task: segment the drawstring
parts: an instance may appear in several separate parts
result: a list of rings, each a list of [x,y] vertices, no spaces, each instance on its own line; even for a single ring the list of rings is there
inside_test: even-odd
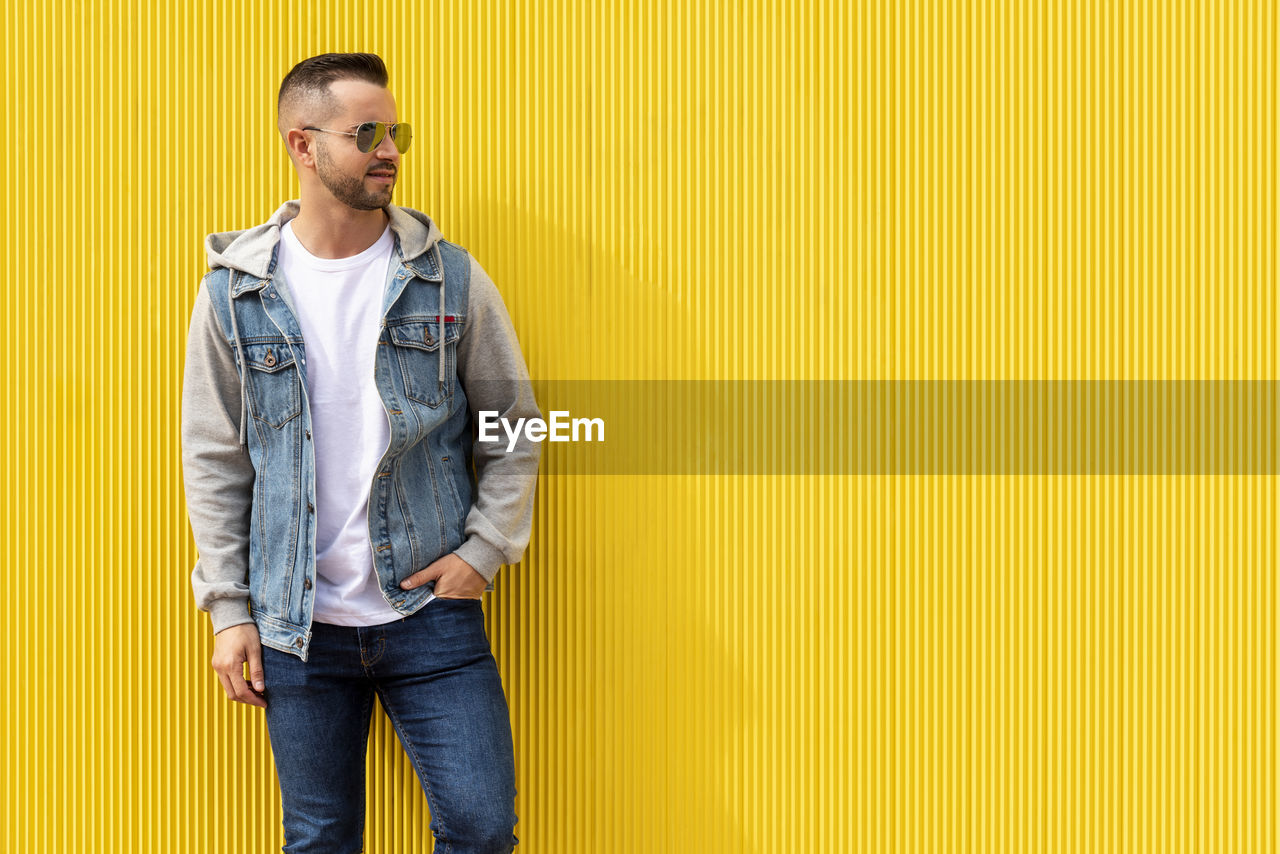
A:
[[[248,373],[238,329],[232,296],[232,286],[234,275],[229,269],[228,286],[228,304],[237,354],[240,366],[241,406],[242,407],[239,432],[239,442],[241,446],[245,445],[247,401],[247,389]]]
[[[445,385],[445,365],[446,343],[447,339],[445,323],[445,276],[443,263],[438,242],[433,247],[436,252],[437,262],[440,272],[439,306],[438,323],[440,345],[439,364],[439,389],[443,389]]]

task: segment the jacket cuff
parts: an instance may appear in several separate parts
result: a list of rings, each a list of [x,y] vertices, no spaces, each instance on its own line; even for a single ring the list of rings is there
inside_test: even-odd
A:
[[[491,545],[478,537],[473,535],[456,550],[455,554],[464,560],[485,578],[486,582],[492,585],[493,580],[504,561],[503,554]]]
[[[232,626],[244,623],[255,622],[249,612],[247,597],[221,597],[210,603],[209,611],[213,627],[214,634]]]

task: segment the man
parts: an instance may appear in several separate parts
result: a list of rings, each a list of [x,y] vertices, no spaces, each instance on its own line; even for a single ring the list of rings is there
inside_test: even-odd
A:
[[[478,410],[494,410],[509,419],[539,417],[524,360],[502,299],[484,270],[422,213],[390,204],[412,131],[399,121],[383,61],[371,54],[326,54],[299,62],[281,82],[277,124],[300,180],[300,195],[256,228],[207,236],[209,266],[196,297],[188,341],[182,405],[183,464],[190,519],[200,556],[191,576],[197,606],[210,613],[215,635],[212,665],[229,699],[263,708],[281,787],[287,853],[362,851],[365,754],[374,694],[386,710],[426,792],[435,840],[451,852],[509,852],[516,845],[514,759],[508,707],[483,622],[482,600],[501,564],[519,561],[530,535],[539,445],[474,442]]]

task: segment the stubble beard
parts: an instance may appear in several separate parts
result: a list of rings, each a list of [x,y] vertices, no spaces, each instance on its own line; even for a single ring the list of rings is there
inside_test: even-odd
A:
[[[354,209],[361,210],[377,210],[386,207],[390,202],[394,185],[388,185],[385,190],[369,191],[364,184],[364,175],[358,178],[341,172],[334,168],[322,145],[318,150],[316,159],[317,175],[323,184],[336,199]]]

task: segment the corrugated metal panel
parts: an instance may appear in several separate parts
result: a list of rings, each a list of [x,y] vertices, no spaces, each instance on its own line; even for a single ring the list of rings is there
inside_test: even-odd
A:
[[[193,609],[177,440],[181,353],[207,232],[256,224],[297,189],[274,129],[274,91],[294,61],[325,50],[375,50],[389,60],[401,115],[418,129],[396,201],[425,210],[485,264],[507,298],[535,377],[599,379],[1276,379],[1276,10],[1274,4],[568,3],[15,3],[5,11],[4,251],[13,279],[5,294],[5,558],[13,579],[4,603],[2,851],[263,852],[282,844],[273,766],[260,712],[226,702],[212,674],[208,619]],[[533,543],[521,567],[504,569],[487,609],[516,732],[521,850],[542,851],[1276,850],[1276,477],[677,476],[654,474],[545,478]],[[369,756],[369,852],[428,846],[426,803],[385,719],[378,718]]]

